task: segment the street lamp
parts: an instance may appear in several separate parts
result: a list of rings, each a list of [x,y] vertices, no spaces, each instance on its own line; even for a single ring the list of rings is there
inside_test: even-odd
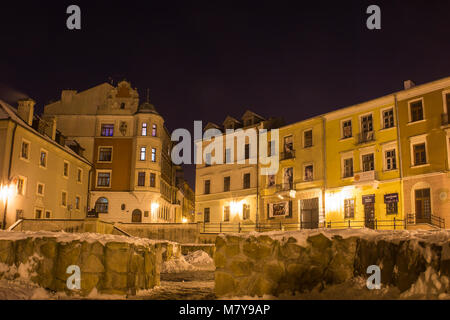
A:
[[[0,198],[1,198],[4,205],[4,212],[3,216],[2,229],[5,229],[6,227],[6,220],[8,201],[9,197],[12,197],[14,192],[14,187],[12,184],[6,185],[2,185],[4,184],[0,185]]]

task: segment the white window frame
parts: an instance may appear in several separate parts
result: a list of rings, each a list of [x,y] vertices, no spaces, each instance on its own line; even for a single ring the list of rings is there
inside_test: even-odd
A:
[[[39,158],[39,167],[45,169],[47,169],[48,163],[48,153],[49,155],[48,151],[42,148],[40,149]],[[44,153],[46,154],[45,161],[45,166],[42,166],[41,163],[41,154]]]
[[[63,166],[63,177],[67,179],[69,178],[70,174],[70,165],[69,161],[65,160],[64,159]],[[67,175],[64,174],[64,165],[67,164]]]
[[[101,145],[103,146],[98,146],[97,155],[97,163],[112,163],[113,159],[113,146],[107,146]],[[100,151],[102,148],[107,149],[111,149],[111,161],[101,161],[100,158]]]
[[[363,160],[362,160],[364,155],[373,154],[374,160],[374,170],[372,171],[376,171],[376,154],[375,146],[370,146],[368,147],[359,149],[359,157],[360,165],[359,172],[363,172]],[[355,170],[355,166],[354,164],[354,168]]]
[[[380,126],[381,130],[388,130],[392,129],[396,127],[396,117],[395,113],[394,106],[390,106],[388,107],[387,107],[380,109]],[[386,111],[391,110],[392,108],[393,114],[394,125],[392,127],[386,128],[384,126],[384,118],[383,113]]]
[[[359,133],[362,133],[362,118],[366,116],[371,115],[372,117],[372,131],[370,132],[374,132],[376,131],[375,124],[374,112],[372,111],[370,112],[366,112],[368,113],[361,114],[358,116],[359,128]]]
[[[31,157],[31,142],[29,140],[23,139],[22,140],[20,146],[19,155],[20,159],[25,160],[23,161],[29,162]],[[22,157],[22,147],[24,143],[28,144],[28,148],[27,157]]]
[[[40,182],[37,182],[36,189],[36,195],[41,196],[45,196],[45,184]],[[39,193],[39,188],[40,184],[42,187],[42,193]]]
[[[18,195],[24,196],[26,195],[27,185],[27,177],[23,176],[18,176],[18,180],[21,179],[23,180],[23,183],[22,194],[18,193],[17,186],[16,187],[17,196]]]
[[[106,189],[111,188],[112,184],[112,170],[108,169],[99,169],[101,170],[96,170],[96,177],[95,175],[96,182],[96,188],[102,188]],[[98,174],[100,173],[109,173],[110,175],[109,182],[109,186],[99,186],[98,183]]]
[[[390,142],[382,145],[383,163],[383,172],[389,172],[398,171],[399,169],[399,163],[398,150],[398,146],[396,142]],[[388,169],[387,166],[387,161],[386,152],[391,151],[391,150],[395,150],[395,157],[396,165],[396,169]]]
[[[427,139],[428,133],[427,134],[417,135],[418,136],[409,137],[410,143],[410,167],[413,168],[418,168],[431,165],[430,164],[429,160],[430,162],[429,156]],[[423,144],[421,143],[425,143],[426,161],[427,161],[425,164],[417,165],[414,164],[414,145]]]
[[[408,125],[425,122],[427,119],[426,114],[426,110],[423,96],[419,98],[413,99],[408,101]],[[423,119],[421,120],[416,121],[412,122],[411,111],[411,104],[418,101],[422,101],[422,105]]]
[[[345,140],[353,138],[354,134],[353,133],[354,126],[353,128],[353,119],[351,118],[348,118],[340,120],[340,140]],[[343,125],[345,121],[346,122],[349,121],[351,122],[351,128],[352,128],[351,132],[351,136],[349,137],[344,137],[344,129]]]

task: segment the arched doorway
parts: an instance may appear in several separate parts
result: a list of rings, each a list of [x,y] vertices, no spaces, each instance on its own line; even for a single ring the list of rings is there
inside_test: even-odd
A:
[[[142,222],[142,214],[141,210],[137,209],[135,209],[134,211],[133,209],[132,216],[132,222],[134,223],[138,223]]]

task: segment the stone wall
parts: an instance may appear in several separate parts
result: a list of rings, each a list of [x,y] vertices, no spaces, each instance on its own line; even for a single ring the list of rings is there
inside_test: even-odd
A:
[[[206,252],[212,259],[214,256],[215,248],[215,244],[181,244],[181,253],[184,255],[200,250]]]
[[[178,247],[174,250],[174,246],[169,243],[127,237],[123,236],[92,234],[88,233],[80,234],[57,233],[51,232],[14,232],[0,231],[0,279],[14,279],[19,277],[52,291],[63,291],[70,295],[76,293],[84,296],[89,294],[95,288],[99,293],[118,294],[135,294],[137,290],[151,289],[160,283],[160,271],[163,255],[167,259],[174,255],[174,251],[181,251]],[[70,265],[79,266],[81,271],[81,291],[72,291],[67,288],[66,282],[70,274],[65,273]]]
[[[141,223],[137,224],[125,223],[116,223],[115,225],[120,229],[133,236],[143,238],[159,240],[167,240],[182,243],[198,243],[199,237],[199,228],[197,223],[147,223],[145,224]]]
[[[430,232],[347,230],[323,230],[317,231],[275,232],[269,233],[240,235],[238,234],[217,236],[214,259],[216,267],[215,278],[215,291],[217,296],[260,296],[267,294],[276,296],[282,293],[306,292],[316,288],[322,288],[328,285],[339,284],[358,276],[368,278],[367,267],[371,265],[378,265],[381,269],[381,280],[382,284],[398,287],[401,293],[408,290],[426,270],[430,269],[440,277],[450,277],[450,231]],[[437,290],[448,290],[448,286]],[[443,283],[449,283],[447,278]]]

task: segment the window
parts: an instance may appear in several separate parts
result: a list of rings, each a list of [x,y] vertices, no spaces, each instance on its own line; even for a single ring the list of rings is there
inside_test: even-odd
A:
[[[101,197],[96,201],[95,206],[95,211],[98,213],[108,213],[108,205],[109,203],[107,199],[103,197]]]
[[[227,148],[226,147],[225,154],[225,163],[232,163],[231,156],[231,149]]]
[[[138,186],[145,186],[145,176],[146,176],[145,172],[138,172]]]
[[[417,144],[413,146],[414,162],[414,164],[415,166],[425,164],[427,163],[426,156],[426,152],[425,143],[420,143],[422,144]]]
[[[383,128],[387,129],[388,128],[394,127],[394,114],[393,109],[388,109],[390,110],[385,110],[382,112],[383,122]]]
[[[153,188],[156,186],[156,174],[154,173],[150,173],[150,187],[154,187]]]
[[[250,187],[250,173],[245,173],[243,179],[243,188],[245,189],[249,189]]]
[[[35,211],[35,219],[42,219],[43,217],[43,210],[39,208],[36,208]]]
[[[155,137],[157,136],[157,126],[158,125],[154,124],[152,126],[152,136]]]
[[[304,168],[304,180],[307,181],[312,181],[314,179],[313,172],[313,166],[312,164],[310,165],[306,165]]]
[[[17,194],[20,195],[24,195],[25,193],[25,179],[21,177],[19,177],[17,183]]]
[[[246,160],[250,158],[250,146],[249,144],[245,144],[245,158]]]
[[[125,109],[125,103],[122,102],[120,105],[120,109]]]
[[[145,161],[146,159],[146,147],[141,147],[140,150],[140,155],[139,157],[140,161]]]
[[[246,204],[243,204],[243,220],[246,220],[250,218],[250,205]]]
[[[363,168],[362,168],[364,172],[369,171],[373,171],[374,169],[374,155],[373,153],[371,154],[367,154],[362,156],[362,160]]]
[[[345,178],[354,176],[353,175],[353,158],[346,158],[348,159],[344,159],[344,168],[343,177]]]
[[[204,185],[204,194],[210,194],[210,180],[205,180]]]
[[[352,124],[351,120],[347,120],[342,122],[342,137],[343,139],[352,137]]]
[[[285,159],[289,159],[294,157],[293,141],[293,137],[291,136],[286,136],[288,137],[284,137],[284,156],[281,158]]]
[[[83,173],[82,169],[78,168],[77,171],[77,182],[80,183],[82,182],[82,173]]]
[[[275,155],[276,151],[275,153],[275,148],[276,146],[275,141],[269,141],[268,144],[268,156],[270,157],[274,155]]]
[[[147,123],[142,123],[141,131],[141,135],[143,136],[147,136]]]
[[[111,173],[109,172],[98,172],[97,177],[97,186],[100,187],[110,187],[110,179]]]
[[[156,148],[152,148],[151,160],[152,162],[156,162]]]
[[[111,162],[112,160],[112,147],[99,147],[99,151],[98,162]]]
[[[205,223],[209,223],[210,221],[210,208],[204,208],[204,221]]]
[[[354,199],[344,199],[344,215],[346,219],[353,218],[354,218]]]
[[[46,168],[47,166],[47,158],[48,154],[47,151],[41,150],[40,153],[39,163],[40,167]]]
[[[29,155],[30,143],[25,141],[22,141],[21,152],[21,158],[24,159],[28,160],[29,159]]]
[[[205,156],[205,166],[210,166],[211,164],[211,153],[206,153]]]
[[[424,119],[423,111],[423,107],[422,100],[418,100],[410,103],[410,114],[411,122],[414,122],[419,121]]]
[[[364,133],[370,132],[373,131],[373,123],[372,114],[370,114],[361,117],[361,132]]]
[[[75,208],[76,210],[80,210],[80,208],[81,198],[78,196],[76,196],[75,199]]]
[[[69,163],[65,161],[63,167],[63,176],[67,178],[69,175]]]
[[[224,214],[223,221],[228,222],[230,219],[230,206],[224,206]]]
[[[45,212],[45,217],[46,219],[50,219],[51,217],[51,211],[47,210]]]
[[[283,189],[286,190],[292,190],[293,188],[293,167],[287,167],[289,168],[284,168],[283,177]]]
[[[230,191],[230,176],[226,176],[228,177],[224,177],[224,192]]]
[[[44,196],[44,184],[40,183],[38,183],[37,186],[37,192],[36,190],[37,195]]]
[[[313,143],[313,139],[312,130],[309,130],[304,132],[304,148],[312,147]]]
[[[114,124],[102,124],[101,127],[101,136],[105,136],[108,137],[113,136],[114,130]]]
[[[386,170],[394,170],[397,168],[396,165],[396,160],[395,149],[391,149],[393,150],[388,150],[385,152],[386,166]]]
[[[61,193],[61,206],[66,207],[67,205],[67,192],[63,191]]]
[[[386,203],[386,214],[397,214],[398,212],[398,207],[397,202],[389,202],[391,203]]]

